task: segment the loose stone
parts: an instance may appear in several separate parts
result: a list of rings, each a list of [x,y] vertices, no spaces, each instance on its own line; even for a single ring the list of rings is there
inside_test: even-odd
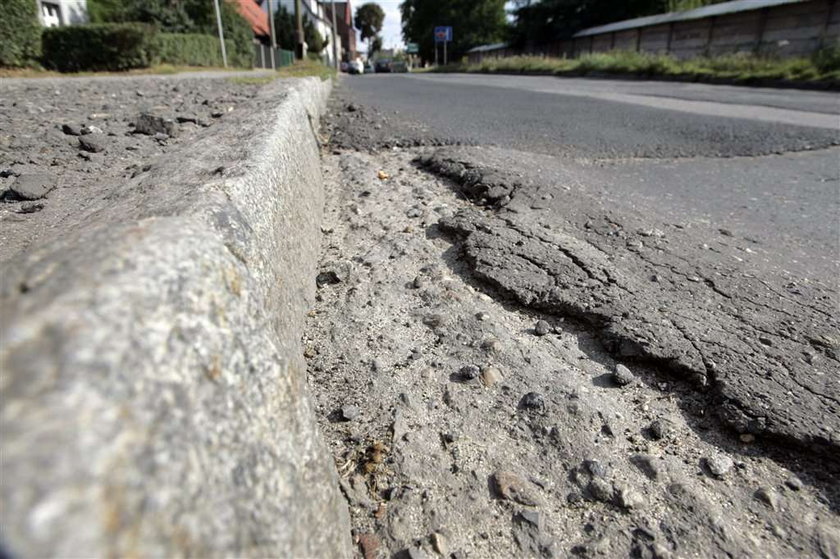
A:
[[[503,471],[497,471],[491,477],[491,484],[497,496],[503,499],[529,506],[535,506],[539,504],[539,499],[535,492],[535,488],[529,483],[514,473]]]
[[[720,478],[725,477],[730,472],[734,465],[734,463],[732,459],[725,455],[717,455],[710,457],[706,457],[705,462],[706,466],[713,476]]]
[[[625,386],[631,384],[635,378],[633,374],[630,369],[625,366],[621,364],[617,364],[612,377],[613,381],[619,386]]]
[[[551,327],[547,321],[543,320],[539,320],[536,324],[534,330],[536,335],[541,336],[547,335],[551,331]]]
[[[540,393],[534,392],[529,392],[523,396],[520,402],[520,408],[528,410],[543,410],[545,407],[544,397]]]

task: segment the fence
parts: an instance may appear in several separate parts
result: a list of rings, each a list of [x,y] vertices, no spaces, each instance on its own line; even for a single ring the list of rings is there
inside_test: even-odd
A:
[[[710,17],[635,26],[635,20],[607,25],[578,33],[574,38],[536,46],[514,53],[506,47],[481,51],[477,49],[469,53],[470,62],[479,62],[483,59],[504,57],[514,54],[529,54],[553,57],[577,57],[585,54],[618,50],[670,54],[680,59],[738,53],[785,57],[806,56],[840,39],[840,0],[809,0],[754,9],[749,9]],[[761,6],[761,0],[754,0],[753,6]],[[725,8],[727,4],[718,4],[718,8]]]
[[[278,68],[292,65],[294,62],[294,51],[286,50],[279,48],[273,48],[260,43],[254,45],[255,49],[254,54],[254,68],[272,69],[272,49],[274,52],[274,68]]]
[[[686,58],[736,53],[782,56],[807,56],[829,43],[837,40],[840,35],[840,11],[837,0],[810,0],[704,18],[651,25],[602,33],[579,34],[572,41],[554,47],[570,56],[614,50],[630,50],[655,53],[671,54],[678,58]]]

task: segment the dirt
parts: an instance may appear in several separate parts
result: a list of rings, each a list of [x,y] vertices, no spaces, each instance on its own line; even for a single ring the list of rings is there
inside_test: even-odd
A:
[[[337,99],[324,129],[340,141],[326,148],[324,162],[328,192],[318,298],[303,339],[318,420],[334,456],[348,503],[359,557],[787,557],[840,557],[840,530],[831,484],[819,476],[819,458],[796,458],[799,449],[780,448],[747,428],[740,433],[719,420],[715,398],[695,378],[654,362],[616,352],[592,323],[560,308],[541,308],[490,276],[501,270],[532,288],[541,277],[528,268],[527,260],[493,262],[493,253],[471,251],[466,235],[499,233],[498,245],[526,246],[528,238],[516,238],[499,205],[480,200],[446,174],[425,168],[437,148],[396,145],[374,112],[360,117]]]
[[[237,109],[244,109],[260,88],[260,84],[228,77],[198,79],[182,76],[150,77],[13,80],[0,81],[0,244],[0,263],[24,251],[35,249],[63,231],[97,199],[107,195],[127,179],[150,168],[155,161],[179,146],[189,143],[221,120],[235,118]],[[33,200],[23,200],[12,191],[17,183],[30,177],[44,179],[45,192]],[[142,118],[145,113],[161,119],[157,129]],[[137,123],[145,133],[138,132]]]

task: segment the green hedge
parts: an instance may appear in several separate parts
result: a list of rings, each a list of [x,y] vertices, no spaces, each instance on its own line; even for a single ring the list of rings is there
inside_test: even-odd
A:
[[[1,0],[0,5],[0,66],[11,67],[25,66],[34,62],[40,54],[41,48],[41,27],[37,14],[37,3],[33,0]]]
[[[86,71],[117,71],[147,67],[153,64],[157,57],[158,41],[156,26],[138,23],[107,23],[50,28],[43,31],[43,58],[45,66],[63,72]]]
[[[223,65],[223,61],[218,38],[203,34],[185,34],[163,33],[158,36],[159,58],[161,62],[175,65],[198,66],[210,66],[219,67]],[[227,52],[233,51],[230,41],[226,41]]]

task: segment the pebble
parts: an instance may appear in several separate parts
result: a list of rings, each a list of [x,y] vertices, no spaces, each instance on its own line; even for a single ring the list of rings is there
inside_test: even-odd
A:
[[[104,134],[104,131],[100,128],[94,125],[85,125],[81,127],[80,132],[81,135],[100,134]]]
[[[775,490],[766,487],[762,487],[755,492],[754,497],[758,500],[774,510],[778,510],[780,503],[780,496]]]
[[[604,480],[596,477],[595,479],[591,480],[587,487],[588,490],[593,499],[607,503],[612,502],[614,494],[614,491],[612,485]]]
[[[23,174],[16,178],[13,184],[10,186],[9,191],[15,198],[29,201],[43,199],[55,186],[55,177],[45,173],[35,173],[31,174]]]
[[[439,554],[443,556],[447,556],[449,549],[447,539],[440,533],[436,532],[431,535],[430,539],[432,544],[433,549]]]
[[[351,421],[357,418],[360,414],[360,410],[358,406],[350,404],[342,406],[341,411],[342,418],[347,421]]]
[[[745,443],[751,443],[755,441],[755,436],[751,434],[747,433],[744,433],[739,436],[740,440]]]
[[[601,478],[605,478],[607,475],[607,467],[603,465],[600,461],[593,459],[584,460],[582,464],[584,468],[592,477]]]
[[[494,367],[486,367],[482,372],[481,377],[482,381],[485,386],[490,387],[494,385],[503,380],[503,376],[501,372],[498,368]]]
[[[642,507],[644,503],[644,499],[641,493],[630,487],[622,487],[616,491],[616,502],[619,507],[626,509],[638,509]]]
[[[80,126],[73,124],[62,124],[62,132],[67,135],[78,136],[82,135],[81,128]]]
[[[406,213],[406,216],[410,218],[416,218],[421,216],[422,212],[419,208],[413,207],[414,208],[410,208]]]
[[[465,381],[470,381],[478,378],[481,372],[479,367],[475,365],[466,365],[461,367],[459,371],[459,378]]]
[[[731,471],[734,466],[733,460],[727,456],[723,454],[705,458],[705,464],[713,476],[719,478],[723,478]]]
[[[475,315],[477,320],[481,321],[485,321],[489,318],[489,314],[485,312],[480,312]]]
[[[792,476],[785,480],[785,485],[789,488],[795,491],[798,491],[802,489],[804,485],[800,478],[796,476]]]
[[[534,392],[529,392],[523,396],[520,402],[520,406],[522,409],[537,410],[544,410],[545,404],[544,397],[540,393]]]
[[[547,321],[543,320],[539,320],[536,324],[534,330],[537,336],[542,336],[546,335],[551,332],[551,327]]]
[[[426,283],[424,279],[420,276],[416,276],[413,281],[412,284],[413,288],[418,289],[425,287]]]
[[[655,440],[661,440],[670,436],[673,432],[673,427],[669,421],[659,419],[652,422],[649,427],[650,436]]]
[[[85,136],[80,136],[78,141],[80,148],[88,152],[96,153],[103,152],[106,148],[106,143],[95,135],[87,135]]]
[[[172,119],[157,115],[143,113],[136,117],[134,123],[135,127],[134,129],[135,133],[149,135],[153,136],[158,133],[165,134],[169,136],[175,136],[177,133],[177,123]]]
[[[614,372],[612,376],[613,381],[619,386],[625,386],[631,384],[635,378],[633,374],[630,369],[625,366],[621,364],[617,364]]]
[[[374,533],[364,533],[359,535],[359,543],[362,553],[363,559],[375,559],[378,557],[378,553],[380,546],[379,538]]]
[[[513,473],[504,471],[498,471],[491,475],[491,484],[497,496],[503,499],[529,506],[537,506],[541,501],[535,492],[535,488],[528,482],[519,476]]]
[[[424,325],[434,328],[441,326],[445,321],[443,316],[439,314],[432,314],[425,316],[422,320]]]
[[[17,211],[17,213],[24,214],[36,213],[44,209],[44,204],[40,202],[28,202],[21,204],[21,207]]]

